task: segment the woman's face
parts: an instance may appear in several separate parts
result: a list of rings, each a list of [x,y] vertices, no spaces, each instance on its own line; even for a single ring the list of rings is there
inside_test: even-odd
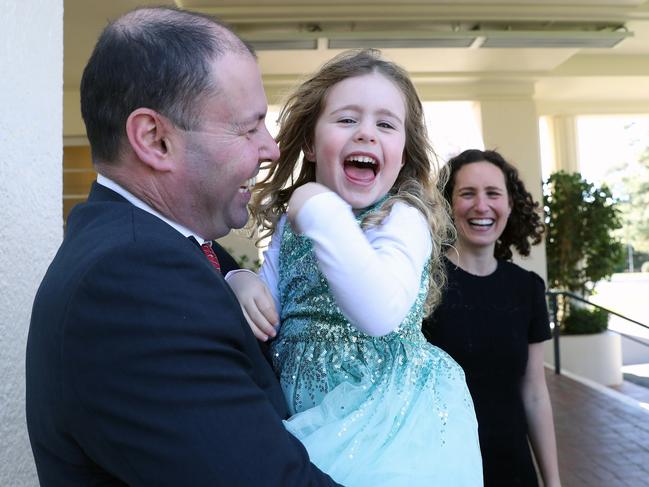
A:
[[[505,229],[511,209],[510,201],[503,172],[497,166],[486,161],[481,161],[464,165],[456,172],[452,198],[452,213],[458,236],[458,243],[467,248],[480,248],[489,247],[494,248],[496,242]]]

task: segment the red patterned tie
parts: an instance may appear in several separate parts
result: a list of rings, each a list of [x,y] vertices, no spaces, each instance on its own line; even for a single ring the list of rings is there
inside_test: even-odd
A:
[[[201,249],[215,269],[220,272],[221,268],[217,257],[212,248],[210,243],[207,242],[201,245]]]

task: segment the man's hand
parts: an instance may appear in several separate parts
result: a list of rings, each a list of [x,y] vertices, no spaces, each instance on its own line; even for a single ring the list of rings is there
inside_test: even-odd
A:
[[[237,297],[244,315],[256,338],[262,341],[267,341],[269,337],[275,337],[277,333],[276,328],[279,321],[279,317],[275,308],[275,304],[272,295],[266,286],[257,275],[250,271],[244,270],[240,270],[229,273],[225,279]]]

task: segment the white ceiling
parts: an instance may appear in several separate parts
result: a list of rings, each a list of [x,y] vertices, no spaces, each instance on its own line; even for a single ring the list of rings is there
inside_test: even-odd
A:
[[[318,47],[314,50],[260,50],[258,54],[267,87],[283,86],[304,74],[312,71],[338,51],[326,48],[328,40],[341,38],[406,39],[425,39],[441,35],[449,37],[472,34],[480,39],[465,48],[382,48],[384,54],[408,69],[419,84],[446,85],[531,83],[536,97],[546,101],[604,99],[626,101],[641,100],[649,104],[649,0],[501,0],[496,2],[485,0],[409,0],[337,0],[315,1],[285,0],[178,0],[174,1],[148,0],[65,0],[64,39],[64,81],[66,91],[77,90],[81,72],[99,33],[107,21],[136,6],[168,4],[212,14],[231,24],[244,38],[289,41],[313,38]],[[633,34],[612,48],[488,48],[479,46],[494,32],[500,37],[507,36],[515,39],[509,43],[518,46],[534,32],[540,40],[567,38],[569,42],[586,37],[597,40],[621,31]]]

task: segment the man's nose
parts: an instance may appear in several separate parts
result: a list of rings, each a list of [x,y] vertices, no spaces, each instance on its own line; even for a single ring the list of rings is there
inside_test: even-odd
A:
[[[266,126],[264,124],[265,137],[262,146],[260,150],[260,159],[274,161],[278,159],[280,153],[278,145],[274,139],[271,135]]]

